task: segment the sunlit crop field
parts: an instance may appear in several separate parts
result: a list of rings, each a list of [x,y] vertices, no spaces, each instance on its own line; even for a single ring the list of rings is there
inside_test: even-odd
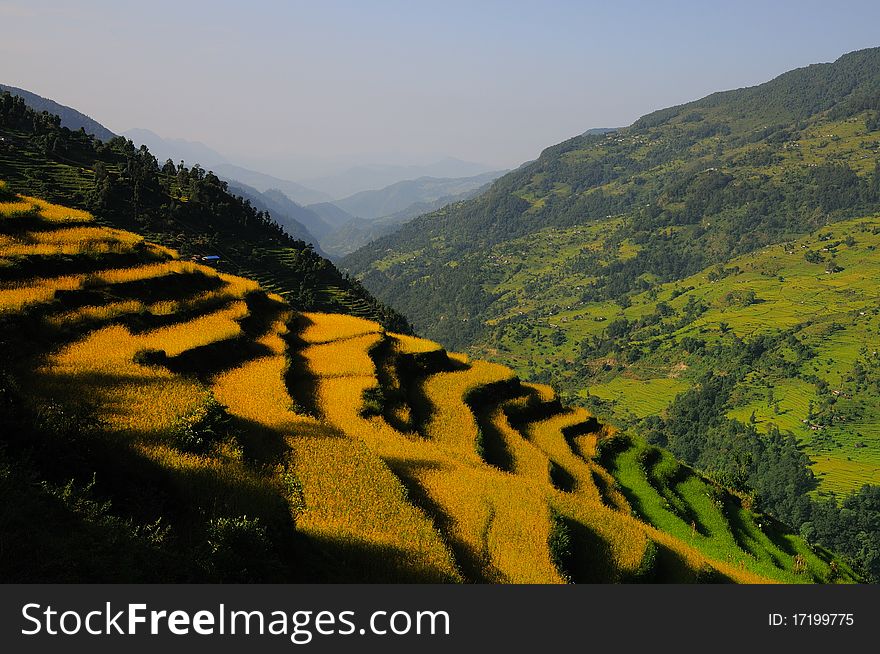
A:
[[[469,393],[488,384],[507,381],[514,378],[513,372],[508,368],[494,364],[478,361],[465,370],[450,372],[443,372],[430,376],[423,384],[424,395],[434,409],[429,422],[425,427],[426,435],[435,441],[440,447],[454,451],[468,460],[478,460],[476,444],[477,436],[477,425],[473,413],[465,402]]]
[[[310,343],[322,343],[369,334],[373,334],[381,332],[381,327],[375,323],[358,317],[336,314],[312,313],[302,313],[306,326],[300,334],[303,340]]]
[[[82,274],[11,276],[0,285],[0,314],[11,321],[27,314],[45,346],[22,385],[34,407],[55,403],[89,407],[102,437],[161,470],[167,490],[199,510],[220,505],[239,515],[275,515],[279,506],[309,548],[320,550],[326,576],[335,580],[536,583],[640,580],[656,573],[655,548],[678,560],[670,581],[692,580],[706,568],[738,581],[791,580],[775,544],[753,527],[739,558],[730,555],[739,545],[724,515],[699,493],[701,479],[673,488],[707,519],[707,533],[696,538],[663,512],[662,497],[637,519],[623,489],[597,459],[599,444],[614,432],[581,408],[565,409],[551,386],[521,383],[510,368],[445,351],[440,344],[413,336],[386,332],[380,324],[348,315],[294,312],[279,295],[267,295],[256,282],[179,259],[175,251],[145,242],[139,235],[98,226],[87,213],[23,197],[0,204],[0,219],[22,220],[0,236],[0,254],[13,266],[27,256],[89,258]],[[222,411],[216,440],[199,449],[187,449],[180,433]],[[119,254],[131,253],[131,265],[119,264]],[[631,453],[623,453],[616,464],[626,468]],[[660,518],[668,520],[665,533],[656,530]],[[655,407],[646,393],[644,411]],[[789,548],[807,547],[795,538]]]

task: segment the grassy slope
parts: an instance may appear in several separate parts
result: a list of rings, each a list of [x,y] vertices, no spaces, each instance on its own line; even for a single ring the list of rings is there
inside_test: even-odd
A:
[[[810,553],[810,573],[794,571],[794,561],[753,528],[752,555],[727,535],[723,515],[711,514],[717,534],[693,540],[648,510],[640,512],[661,532],[630,514],[625,499],[593,455],[608,433],[585,412],[567,415],[549,388],[524,385],[506,368],[449,354],[429,341],[388,333],[376,323],[350,316],[293,312],[281,297],[259,289],[255,283],[177,260],[174,253],[128,233],[102,229],[83,232],[89,217],[44,204],[28,209],[7,203],[0,227],[0,315],[5,323],[5,379],[26,396],[33,434],[20,440],[6,430],[0,480],[24,498],[5,507],[0,523],[38,553],[69,538],[67,578],[125,580],[134,568],[160,579],[459,581],[531,582],[648,580],[687,581],[707,579],[805,581],[830,579],[829,564]],[[40,522],[40,530],[14,510],[54,501],[69,529],[63,534]],[[83,543],[105,543],[104,529],[135,544],[100,552],[100,570],[88,568]],[[4,576],[46,580],[60,578],[38,555]],[[47,420],[74,407],[94,412],[94,422]],[[691,475],[687,481],[694,512],[709,516],[712,508],[697,502],[692,489],[706,483]],[[13,485],[24,469],[47,483]],[[58,490],[71,478],[83,497]],[[216,418],[216,400],[226,408],[218,422]],[[44,496],[30,497],[34,488],[44,488]],[[160,517],[162,530],[148,529]]]

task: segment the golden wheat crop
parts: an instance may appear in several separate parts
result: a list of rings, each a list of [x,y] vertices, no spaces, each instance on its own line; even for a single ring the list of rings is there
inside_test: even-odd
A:
[[[7,218],[24,215],[32,214],[36,214],[37,210],[33,203],[24,201],[12,201],[8,202],[0,202],[0,216]]]
[[[329,377],[320,379],[318,383],[317,396],[319,408],[326,421],[350,436],[364,441],[376,452],[400,455],[404,453],[396,450],[395,445],[405,447],[407,443],[405,437],[394,429],[381,417],[363,418],[360,413],[364,391],[378,386],[375,378],[364,376],[350,376],[346,377]]]
[[[230,283],[226,282],[221,288],[206,291],[177,300],[164,300],[156,302],[146,307],[147,311],[154,315],[171,315],[177,313],[191,312],[209,306],[214,307],[227,301],[244,298],[247,293],[254,290],[242,284]]]
[[[228,408],[229,412],[261,426],[287,434],[305,418],[295,413],[284,379],[287,366],[283,336],[286,332],[286,327],[283,319],[277,321],[269,332],[260,339],[260,343],[271,349],[272,355],[254,359],[218,375],[213,381],[212,389],[217,400]]]
[[[260,289],[259,283],[249,279],[223,273],[220,273],[219,276],[221,280],[225,282],[228,293],[237,297],[242,297],[246,294]],[[198,266],[200,271],[210,274],[206,271],[216,274],[213,270],[204,266]]]
[[[263,516],[275,514],[278,506],[278,488],[260,470],[243,461],[240,451],[228,443],[221,443],[210,457],[188,454],[161,442],[139,442],[132,445],[134,451],[162,467],[167,481],[176,495],[187,498],[193,505],[216,510],[222,507],[223,512],[233,515]]]
[[[422,384],[422,390],[432,407],[431,417],[425,427],[426,435],[442,447],[455,451],[470,461],[479,461],[476,446],[477,438],[477,424],[471,409],[465,402],[467,395],[482,386],[492,383],[511,380],[516,375],[507,367],[480,361],[475,361],[468,369],[458,371],[437,373],[427,378]]]
[[[541,402],[547,403],[556,400],[557,396],[555,391],[550,385],[525,382],[521,385],[526,389],[531,390],[535,397]]]
[[[557,414],[543,420],[527,424],[524,430],[531,443],[542,451],[558,465],[562,467],[575,481],[575,487],[574,491],[592,501],[600,501],[600,495],[592,477],[592,470],[588,463],[573,453],[564,435],[563,430],[582,423],[590,416],[584,409],[577,409],[563,413]]]
[[[382,461],[360,441],[344,438],[320,425],[304,426],[289,441],[292,452],[292,470],[302,485],[304,510],[298,515],[297,528],[317,542],[333,543],[351,556],[360,551],[359,563],[377,578],[389,581],[416,577],[436,581],[461,581],[453,556],[429,519],[409,502],[405,489]]]
[[[300,418],[293,411],[293,404],[284,384],[283,377],[287,363],[283,356],[268,356],[249,361],[237,367],[220,374],[212,383],[212,389],[217,400],[228,408],[230,414],[244,418],[264,427],[284,433],[291,431]]]
[[[443,349],[441,345],[432,341],[403,334],[389,333],[388,336],[392,338],[396,345],[398,352],[405,354],[415,354],[439,351]]]
[[[132,337],[137,349],[161,349],[170,357],[176,356],[190,349],[239,336],[241,332],[239,321],[249,313],[246,303],[242,301],[236,301],[228,307],[212,313],[202,315],[187,322],[157,329]]]
[[[591,418],[584,409],[571,410],[513,427],[510,417],[558,400],[550,386],[524,383],[522,393],[510,400],[476,399],[475,391],[492,384],[513,384],[516,375],[506,367],[449,354],[450,370],[428,375],[408,389],[398,373],[401,356],[443,351],[438,343],[406,335],[387,334],[377,322],[337,314],[307,313],[298,317],[306,377],[320,417],[302,415],[289,394],[287,330],[294,317],[283,307],[267,332],[257,338],[258,355],[212,377],[209,389],[194,378],[175,374],[164,366],[134,363],[142,350],[161,350],[171,358],[201,346],[242,337],[241,321],[248,316],[247,295],[259,289],[258,283],[178,259],[175,251],[145,243],[138,235],[97,226],[69,226],[93,220],[88,213],[25,197],[0,204],[1,216],[36,212],[52,228],[14,236],[0,235],[0,256],[149,251],[161,262],[0,285],[0,312],[18,311],[31,304],[51,302],[56,292],[160,278],[201,274],[220,278],[224,286],[181,299],[144,303],[136,299],[62,310],[45,318],[49,324],[80,331],[80,337],[50,353],[34,368],[23,389],[36,404],[43,400],[90,401],[110,438],[129,442],[133,451],[162,466],[171,485],[199,506],[221,506],[235,515],[269,515],[285,495],[300,532],[334,553],[335,560],[377,580],[462,581],[459,564],[472,579],[516,583],[559,583],[566,580],[554,564],[549,542],[556,515],[579,525],[602,543],[601,551],[577,551],[575,557],[594,557],[609,581],[635,574],[655,542],[693,571],[710,566],[738,581],[761,581],[759,577],[710,560],[691,547],[633,517],[612,476],[592,459],[603,431],[567,438],[563,430]],[[195,419],[214,397],[227,408],[240,437],[218,443],[209,455],[187,454],[167,440],[182,418]],[[509,473],[485,464],[478,453],[479,428],[475,410],[482,424],[502,440],[513,461]],[[137,334],[117,324],[86,331],[97,323],[140,312],[189,320]],[[574,481],[573,488],[554,488],[550,461]]]
[[[257,343],[266,347],[275,355],[284,355],[288,346],[284,338],[288,332],[287,322],[290,316],[289,312],[283,312],[273,323],[268,331],[257,340]]]
[[[24,235],[12,235],[0,236],[0,251],[6,256],[47,255],[63,255],[114,253],[128,252],[138,243],[143,242],[143,238],[128,232],[102,227],[72,227],[46,231],[29,232]]]
[[[551,524],[549,507],[543,495],[526,485],[507,480],[502,483],[497,479],[488,490],[495,509],[492,522],[488,525],[487,540],[490,555],[494,565],[503,572],[510,583],[559,583],[563,581],[550,556],[549,543]]]
[[[375,375],[375,365],[369,354],[369,350],[380,342],[384,336],[380,333],[372,333],[310,346],[302,349],[301,354],[307,361],[309,370],[312,374],[321,377],[330,376]]]
[[[487,414],[488,421],[501,439],[512,460],[512,473],[544,483],[549,483],[549,463],[548,456],[534,445],[523,438],[522,434],[511,426],[502,406],[496,404]]]
[[[17,312],[30,305],[50,302],[54,299],[56,291],[63,290],[74,290],[80,288],[84,275],[68,275],[59,277],[44,279],[34,279],[23,282],[13,282],[0,285],[0,312]]]
[[[649,543],[645,524],[634,518],[619,511],[609,508],[598,502],[588,502],[579,496],[555,491],[551,498],[551,506],[561,515],[582,525],[595,534],[598,539],[604,543],[608,555],[607,572],[613,579],[614,573],[633,574],[639,569],[645,556]],[[585,553],[588,557],[594,553]]]
[[[39,215],[47,222],[55,223],[78,222],[89,222],[93,221],[93,217],[89,212],[50,203],[40,199],[24,196],[20,196],[23,201],[31,203],[39,211]]]
[[[181,417],[190,413],[207,400],[206,390],[196,381],[176,375],[161,367],[139,365],[132,361],[134,354],[141,346],[139,339],[120,326],[110,326],[90,333],[80,340],[66,346],[48,358],[47,362],[36,371],[34,393],[79,402],[84,396],[93,404],[108,430],[138,439],[156,439],[167,433]]]
[[[303,313],[302,318],[305,323],[305,327],[299,334],[304,341],[315,344],[383,332],[382,327],[376,323],[365,319],[347,315],[319,313]]]
[[[205,315],[188,322],[134,335],[123,327],[116,325],[97,330],[59,350],[36,372],[40,387],[57,396],[75,399],[81,393],[96,404],[100,415],[110,428],[143,438],[167,432],[181,416],[190,414],[206,401],[206,390],[195,381],[176,375],[161,367],[135,364],[133,358],[138,351],[146,349],[162,349],[171,357],[195,347],[238,335],[241,329],[236,321],[246,315],[247,308],[244,302],[237,302],[225,310]]]
[[[482,467],[434,465],[415,468],[414,474],[421,488],[435,506],[441,506],[446,519],[448,536],[459,550],[468,552],[473,565],[478,566],[480,576],[487,581],[506,583],[559,583],[563,580],[550,559],[548,543],[550,529],[549,512],[544,493],[535,485],[519,478]]]
[[[188,262],[173,260],[122,268],[110,269],[94,273],[89,277],[94,281],[107,284],[118,284],[155,278],[173,274],[190,274],[201,273],[211,276],[217,276],[213,270]]]
[[[103,305],[88,305],[72,310],[49,315],[45,319],[48,324],[57,327],[69,327],[79,322],[106,321],[125,315],[136,314],[149,309],[141,302],[137,300],[131,300],[110,303]]]

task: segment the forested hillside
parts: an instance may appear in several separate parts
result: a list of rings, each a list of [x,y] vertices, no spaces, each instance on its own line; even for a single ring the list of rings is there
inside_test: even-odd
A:
[[[45,112],[59,116],[62,126],[74,131],[82,130],[91,135],[103,141],[109,141],[117,135],[90,117],[74,109],[20,88],[0,84],[0,92],[6,92],[21,97],[29,107],[38,113]]]
[[[342,261],[381,298],[390,299],[423,332],[461,347],[487,341],[492,322],[521,309],[517,293],[546,267],[556,268],[558,286],[569,289],[572,304],[619,300],[663,282],[680,279],[711,265],[784,239],[805,234],[832,221],[862,215],[880,207],[880,175],[876,164],[880,130],[880,48],[850,53],[836,62],[797,69],[759,87],[714,94],[698,101],[649,114],[628,127],[608,134],[579,136],[545,150],[537,160],[501,178],[481,197],[428,214]],[[539,245],[555,238],[558,231],[571,245],[561,269],[558,261],[531,261],[528,249],[504,251],[504,244]],[[537,306],[533,318],[553,308]]]

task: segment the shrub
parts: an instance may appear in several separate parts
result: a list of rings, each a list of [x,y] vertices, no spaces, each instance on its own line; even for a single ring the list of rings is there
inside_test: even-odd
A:
[[[272,580],[272,574],[278,572],[280,566],[276,553],[272,550],[269,537],[265,528],[259,519],[243,515],[235,517],[219,517],[209,521],[206,540],[208,554],[205,562],[208,572],[224,582],[233,583],[249,583]]]
[[[362,396],[362,403],[360,413],[361,417],[382,416],[386,400],[383,390],[380,386],[373,386],[364,390]]]
[[[176,447],[182,451],[200,455],[206,455],[214,445],[228,438],[230,418],[225,408],[211,395],[196,411],[179,419],[174,428],[172,438]]]
[[[38,431],[69,440],[73,440],[94,434],[101,428],[102,423],[92,408],[84,404],[64,404],[56,402],[48,402],[39,406],[34,417],[34,426]]]
[[[168,359],[167,355],[164,350],[152,349],[143,349],[135,353],[133,357],[133,362],[139,365],[151,366],[156,365],[162,365],[166,363]]]
[[[559,574],[567,581],[571,581],[571,577],[570,573],[572,558],[572,538],[570,529],[565,520],[555,511],[551,510],[551,514],[550,518],[551,524],[548,540],[548,547],[551,559]]]

